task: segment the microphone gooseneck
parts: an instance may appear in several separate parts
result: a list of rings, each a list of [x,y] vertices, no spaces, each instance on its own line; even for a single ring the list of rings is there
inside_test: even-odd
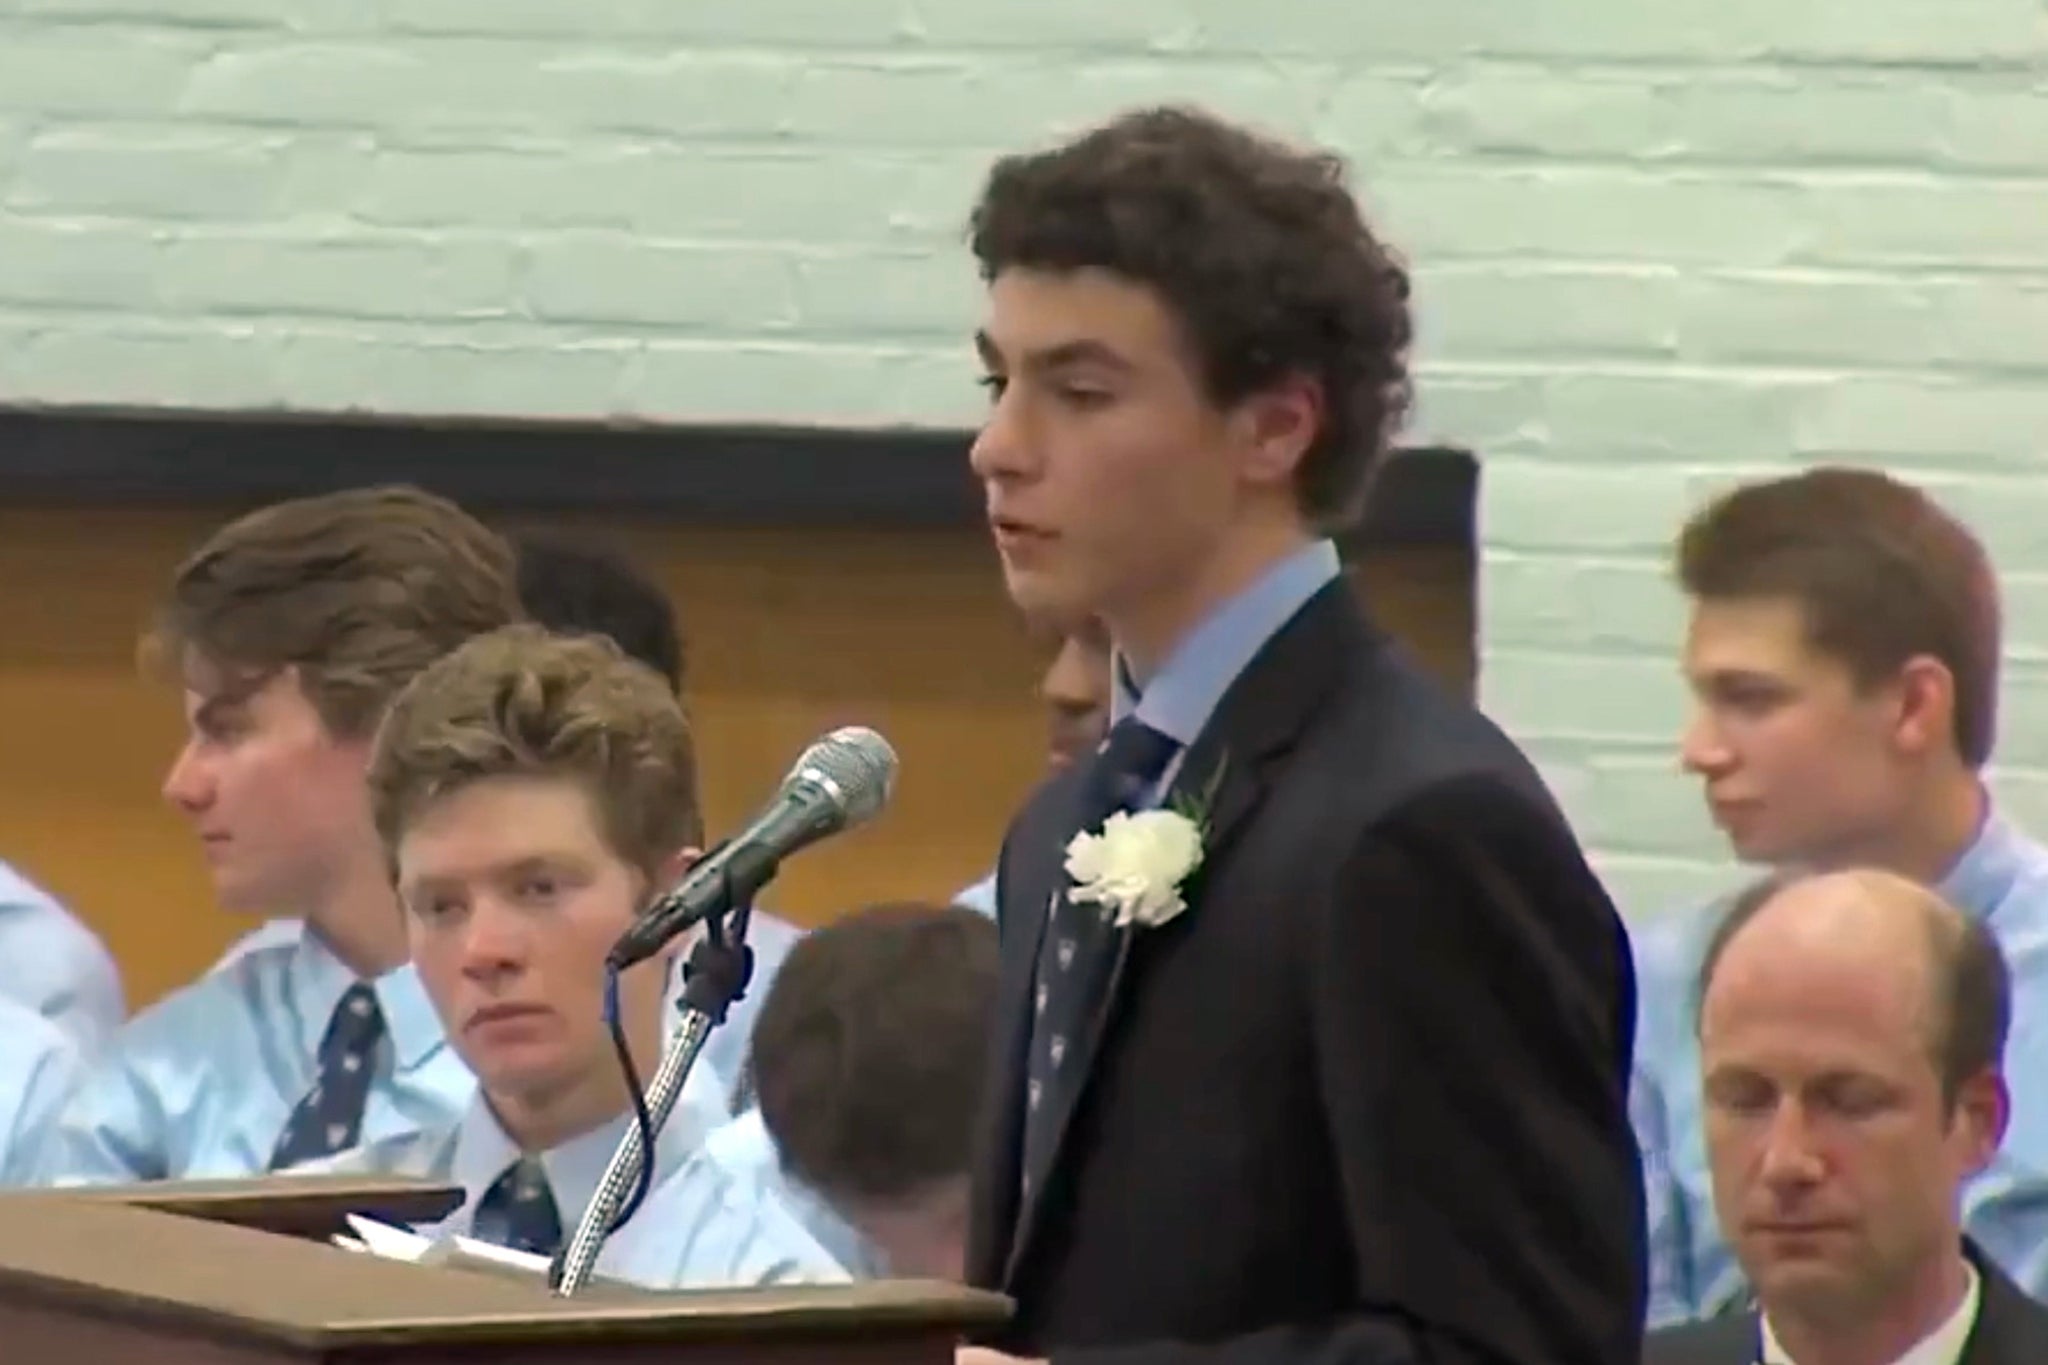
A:
[[[622,1136],[587,1207],[549,1265],[548,1286],[556,1296],[573,1297],[589,1282],[607,1237],[636,1210],[652,1179],[656,1139],[675,1107],[707,1038],[745,991],[753,968],[746,937],[754,895],[772,878],[782,857],[876,815],[890,798],[897,768],[897,754],[880,734],[858,726],[834,731],[804,751],[767,808],[744,831],[711,851],[677,886],[654,902],[613,949],[606,967],[613,1002],[620,969],[646,959],[696,923],[710,923],[693,947],[684,975],[681,1024],[666,1040],[660,1063],[643,1093],[613,1007],[607,1009],[634,1102],[635,1131]]]

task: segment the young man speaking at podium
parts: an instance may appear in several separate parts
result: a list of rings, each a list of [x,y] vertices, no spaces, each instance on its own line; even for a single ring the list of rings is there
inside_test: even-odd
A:
[[[972,243],[989,296],[978,343],[993,403],[972,452],[1010,593],[1027,613],[1106,621],[1117,659],[1112,729],[1099,753],[1043,786],[1009,828],[997,871],[1003,967],[994,1091],[970,1230],[969,1277],[1013,1296],[1018,1313],[992,1346],[1069,1365],[1254,1365],[1282,1361],[1519,1365],[1634,1365],[1640,1348],[1644,1283],[1640,1168],[1624,1105],[1635,1001],[1625,931],[1549,795],[1519,751],[1468,704],[1439,690],[1360,614],[1326,534],[1356,512],[1407,403],[1408,280],[1362,220],[1334,162],[1281,147],[1193,111],[1129,114],[1054,151],[999,162],[973,215]]]
[[[626,1081],[606,1024],[606,955],[650,897],[682,875],[702,838],[691,735],[678,701],[657,674],[600,637],[566,638],[518,625],[474,639],[417,677],[397,698],[377,736],[369,773],[373,811],[405,911],[413,960],[453,1045],[479,1079],[479,1093],[456,1124],[363,1147],[307,1169],[414,1175],[461,1185],[466,1201],[443,1230],[551,1258],[589,1204],[610,1158],[633,1124]],[[726,1117],[722,1085],[690,1085],[659,1136],[649,1197],[606,1245],[597,1272],[654,1287],[709,1287],[847,1278],[788,1211],[740,1190],[697,1151],[709,1129]],[[651,1076],[662,1052],[668,952],[619,974],[617,1013],[640,1078]]]

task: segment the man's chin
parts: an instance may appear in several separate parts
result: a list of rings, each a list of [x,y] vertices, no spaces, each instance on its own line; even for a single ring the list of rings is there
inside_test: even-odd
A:
[[[1868,1311],[1867,1294],[1860,1287],[1860,1277],[1850,1268],[1834,1260],[1815,1257],[1776,1261],[1756,1275],[1756,1290],[1760,1301],[1784,1314],[1795,1315],[1809,1322],[1851,1321]]]
[[[213,893],[216,905],[222,910],[237,916],[268,918],[282,916],[289,913],[281,908],[283,902],[273,889],[249,879],[216,875],[213,880]]]
[[[1728,833],[1727,840],[1730,853],[1739,864],[1764,872],[1770,872],[1802,862],[1801,853],[1784,840],[1756,832],[1739,836]]]
[[[491,1047],[478,1049],[472,1042],[469,1046],[456,1048],[457,1054],[478,1078],[480,1088],[497,1104],[523,1110],[541,1106],[568,1088],[577,1075],[552,1055],[543,1055],[544,1049]]]
[[[1051,570],[1050,566],[1023,565],[1007,560],[1003,564],[1005,588],[1014,605],[1027,620],[1069,620],[1086,613],[1074,601],[1073,585]]]

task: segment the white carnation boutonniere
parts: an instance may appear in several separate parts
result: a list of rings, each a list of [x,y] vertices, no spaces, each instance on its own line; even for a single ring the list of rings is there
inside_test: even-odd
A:
[[[1223,774],[1221,764],[1201,800],[1190,805],[1111,814],[1098,832],[1077,833],[1066,847],[1065,869],[1072,881],[1068,898],[1074,902],[1099,904],[1115,926],[1155,927],[1173,919],[1187,908],[1184,887],[1203,862],[1208,832],[1208,808]]]

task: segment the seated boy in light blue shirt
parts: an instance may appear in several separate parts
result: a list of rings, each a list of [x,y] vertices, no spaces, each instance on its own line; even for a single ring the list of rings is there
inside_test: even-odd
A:
[[[96,1057],[55,1127],[44,1161],[44,1180],[59,1184],[250,1176],[453,1119],[475,1084],[446,1041],[406,956],[406,937],[370,816],[364,776],[375,728],[390,698],[421,669],[469,637],[519,619],[512,555],[502,539],[448,501],[409,488],[370,488],[279,503],[235,520],[206,540],[177,570],[147,641],[155,663],[183,688],[188,737],[163,781],[163,796],[191,825],[221,905],[239,912],[297,917],[305,932],[263,946],[175,992],[127,1022]]]
[[[0,1185],[17,1186],[34,1183],[53,1121],[77,1083],[82,1071],[83,1055],[73,1038],[55,1023],[24,1004],[0,996]]]
[[[627,658],[608,638],[551,636],[537,626],[517,626],[474,639],[420,675],[395,702],[380,732],[369,775],[375,819],[401,899],[413,962],[452,1043],[480,1082],[467,1111],[453,1124],[365,1147],[311,1168],[412,1175],[459,1184],[465,1202],[439,1229],[552,1258],[589,1204],[614,1149],[633,1132],[629,1086],[607,1022],[608,994],[635,1071],[644,1079],[658,1066],[667,1022],[666,985],[675,945],[620,973],[608,992],[606,956],[653,896],[681,876],[703,840],[691,736],[680,705],[655,672]],[[779,1205],[740,1197],[740,1186],[697,1157],[700,1174],[678,1183],[708,1131],[726,1115],[716,1086],[688,1089],[659,1136],[648,1198],[605,1245],[596,1273],[653,1287],[711,1287],[845,1279],[844,1274]]]
[[[529,619],[558,635],[602,634],[615,642],[626,654],[656,670],[679,698],[683,693],[688,653],[684,632],[665,587],[642,568],[606,543],[554,533],[514,535],[519,597]],[[748,940],[754,966],[748,988],[730,1007],[725,1024],[710,1037],[691,1076],[693,1085],[735,1093],[743,1090],[742,1063],[753,1014],[789,947],[803,933],[801,927],[758,908],[751,913]],[[264,945],[294,941],[301,929],[295,921],[273,920],[253,930],[226,950],[216,969]],[[679,945],[671,978],[670,1002],[678,1011],[689,944]]]
[[[997,930],[988,918],[965,907],[886,904],[858,910],[812,932],[795,945],[762,1006],[750,1047],[759,1106],[711,1135],[704,1150],[721,1171],[744,1182],[755,1198],[793,1211],[850,1276],[962,1279],[971,1149],[986,1073],[999,971]]]

